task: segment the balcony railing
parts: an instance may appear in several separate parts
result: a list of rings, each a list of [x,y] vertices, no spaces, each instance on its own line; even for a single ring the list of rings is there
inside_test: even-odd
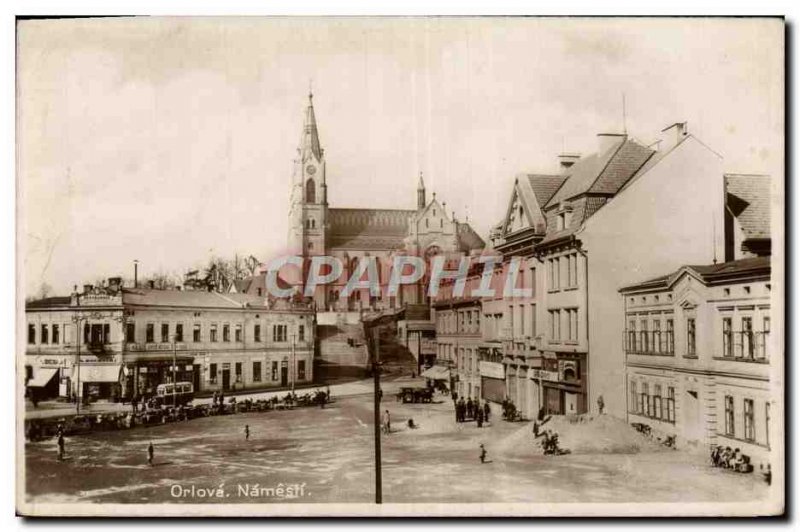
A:
[[[641,331],[625,330],[623,333],[623,344],[626,354],[674,356],[674,331]]]
[[[768,347],[770,331],[731,331],[729,332],[723,332],[723,345],[722,358],[733,360],[767,362],[769,359]]]

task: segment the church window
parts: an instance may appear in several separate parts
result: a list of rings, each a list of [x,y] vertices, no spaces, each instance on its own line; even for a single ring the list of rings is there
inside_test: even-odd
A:
[[[315,203],[315,185],[313,179],[309,179],[306,184],[306,203]]]

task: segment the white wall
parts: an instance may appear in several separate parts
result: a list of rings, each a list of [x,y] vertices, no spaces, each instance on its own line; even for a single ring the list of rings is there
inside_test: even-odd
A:
[[[588,253],[589,285],[589,401],[589,408],[596,409],[597,395],[603,395],[607,412],[622,417],[625,413],[624,353],[622,344],[623,304],[618,291],[621,287],[674,271],[683,264],[712,264],[715,254],[719,261],[724,260],[724,191],[722,159],[691,136],[664,157],[646,173],[630,184],[588,221],[584,230],[578,235]]]

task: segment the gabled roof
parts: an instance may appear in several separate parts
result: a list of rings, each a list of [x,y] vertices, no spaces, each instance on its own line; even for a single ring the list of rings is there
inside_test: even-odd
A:
[[[709,265],[685,265],[674,272],[621,288],[619,292],[623,293],[647,290],[669,289],[684,273],[688,273],[706,284],[718,284],[736,282],[744,282],[757,279],[769,278],[771,270],[771,257],[767,256],[742,259]]]
[[[615,195],[622,187],[646,162],[652,155],[654,151],[625,136],[621,137],[602,153],[589,155],[578,160],[569,170],[568,178],[548,202],[547,209],[557,206],[561,201],[568,200],[582,194],[592,194]]]
[[[567,179],[567,175],[555,175],[527,174],[528,182],[535,196],[536,200],[543,209],[557,191]]]
[[[746,239],[767,239],[771,237],[770,224],[770,218],[771,178],[765,175],[725,174],[726,203],[731,212],[738,220]]]

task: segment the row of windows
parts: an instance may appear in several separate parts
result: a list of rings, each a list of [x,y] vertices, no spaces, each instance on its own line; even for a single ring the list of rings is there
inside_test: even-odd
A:
[[[552,258],[547,260],[548,290],[553,291],[562,289],[577,288],[578,284],[577,262],[577,253],[572,253],[559,257]]]
[[[532,337],[536,337],[536,308],[534,303],[529,306],[529,316],[526,316],[526,305],[522,304],[518,305],[508,305],[508,311],[509,321],[508,326],[510,331],[514,337],[528,336]]]
[[[753,331],[753,316],[742,316],[740,320],[740,330],[733,331],[733,317],[722,317],[722,356],[728,358],[755,360],[766,360],[767,356],[767,347],[771,324],[769,316],[762,316],[762,331]]]
[[[737,432],[736,413],[736,407],[734,397],[727,394],[724,398],[725,415],[724,418],[724,434],[729,437],[741,439],[752,442],[756,442],[756,431],[755,405],[753,399],[746,398],[742,400],[743,415],[742,432]],[[765,433],[765,445],[770,446],[769,436],[770,403],[766,402],[764,411]]]
[[[84,323],[83,332],[83,339],[82,343],[88,345],[104,345],[110,343],[110,324],[94,324]],[[61,324],[40,324],[39,328],[38,341],[38,345],[58,345],[66,343],[66,334],[62,335],[62,328]],[[27,339],[28,344],[33,345],[37,344],[37,326],[29,323]],[[65,324],[63,330],[66,333],[67,327]]]
[[[670,386],[666,388],[666,395],[663,395],[663,387],[659,384],[654,384],[651,396],[649,383],[645,382],[641,384],[640,390],[636,381],[632,380],[629,384],[629,412],[638,415],[656,420],[675,423],[675,391],[674,387]]]
[[[549,310],[550,332],[550,342],[556,342],[567,341],[576,342],[578,339],[578,308],[572,308],[570,309]],[[565,335],[562,337],[562,332]]]
[[[650,324],[647,319],[639,319],[639,327],[637,331],[637,319],[629,319],[628,326],[626,333],[626,350],[628,353],[647,354],[674,354],[674,323],[673,319],[666,319],[664,325],[664,329],[662,332],[662,321],[659,319],[654,319]],[[652,324],[652,328],[648,327]]]
[[[261,361],[252,361],[252,382],[262,382],[263,373],[262,372],[262,365]],[[306,380],[306,360],[297,360],[297,380]],[[243,362],[234,362],[234,382],[240,383],[243,382],[243,375],[242,370],[243,366]],[[218,363],[211,363],[209,366],[209,378],[212,384],[217,383],[218,377]],[[271,380],[276,381],[280,380],[278,368],[278,361],[272,361],[271,366]]]
[[[174,336],[170,337],[170,323],[162,323],[160,327],[160,342],[167,343],[173,340],[178,343],[184,342],[184,324],[178,322],[174,327]],[[272,332],[273,342],[286,342],[288,338],[288,324],[274,324]],[[156,342],[155,329],[155,324],[148,322],[145,326],[145,343],[152,343]],[[126,343],[136,343],[136,323],[126,323]],[[194,323],[192,330],[192,342],[199,343],[203,341],[202,324]],[[208,341],[213,342],[219,342],[218,324],[210,324]],[[235,324],[233,342],[243,342],[243,328],[242,324]],[[253,324],[253,342],[262,342],[262,329],[261,324]],[[222,324],[222,342],[231,342],[231,328],[229,324]],[[297,331],[297,341],[305,341],[305,325],[299,323]]]
[[[466,332],[480,332],[481,313],[479,309],[473,310],[462,310],[450,312],[439,313],[437,329],[441,332],[449,333]]]

